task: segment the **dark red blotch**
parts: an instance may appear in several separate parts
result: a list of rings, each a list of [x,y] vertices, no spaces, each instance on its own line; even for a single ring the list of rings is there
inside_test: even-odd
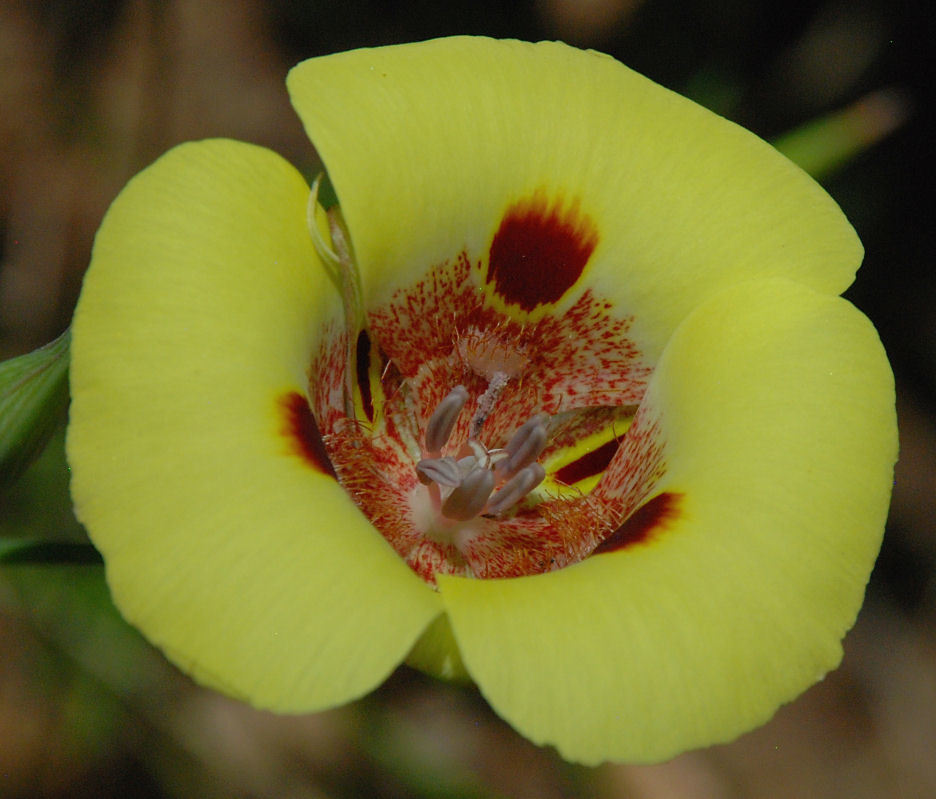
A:
[[[374,422],[374,412],[369,371],[371,343],[366,331],[361,330],[358,337],[356,347],[356,376],[361,396],[363,409],[368,421]]]
[[[487,279],[506,302],[530,311],[538,305],[557,302],[579,278],[598,242],[597,230],[592,222],[578,212],[575,206],[565,209],[559,204],[549,205],[544,197],[538,195],[531,200],[519,203],[507,211],[495,235],[490,248]]]
[[[631,514],[623,524],[594,550],[594,554],[613,552],[631,545],[647,541],[655,534],[667,526],[679,516],[679,506],[682,495],[674,492],[664,492],[652,498]]]
[[[584,479],[601,473],[608,467],[617,451],[619,444],[619,439],[614,439],[587,453],[581,457],[557,470],[554,475],[557,480],[568,485],[572,485]]]
[[[281,398],[280,403],[284,417],[283,432],[291,442],[295,451],[299,455],[311,466],[322,473],[336,477],[336,473],[328,456],[315,418],[305,397],[297,392],[289,392]]]

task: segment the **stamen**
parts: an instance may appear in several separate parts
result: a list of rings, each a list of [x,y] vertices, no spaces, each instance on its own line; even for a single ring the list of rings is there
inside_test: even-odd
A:
[[[479,459],[477,454],[457,458],[457,466],[462,477],[466,476],[479,465]]]
[[[497,516],[517,504],[545,478],[545,470],[541,464],[535,462],[523,468],[502,487],[487,504],[486,512]]]
[[[497,474],[500,479],[510,478],[525,467],[535,462],[544,449],[548,441],[548,437],[545,424],[549,417],[542,413],[536,415],[521,426],[512,437],[505,448],[509,456],[506,460],[502,460],[496,467]]]
[[[545,448],[547,441],[546,425],[550,416],[539,413],[517,429],[505,448],[489,450],[473,434],[480,429],[509,379],[506,374],[498,373],[491,378],[487,389],[481,397],[470,425],[470,434],[455,456],[441,457],[441,451],[448,443],[458,419],[470,396],[465,387],[459,384],[443,398],[431,415],[426,426],[425,445],[430,455],[416,464],[417,479],[426,487],[436,521],[444,530],[456,522],[467,522],[482,513],[501,515],[521,501],[545,478],[545,469],[535,461]],[[496,485],[502,486],[491,499]]]
[[[450,391],[433,412],[427,424],[425,437],[426,449],[432,455],[436,455],[441,452],[443,446],[448,442],[458,418],[468,398],[468,393],[464,386],[458,385]]]
[[[459,486],[455,488],[442,504],[441,511],[442,515],[450,519],[458,521],[467,521],[478,515],[484,508],[494,488],[495,480],[493,472],[486,468],[476,468],[464,478]]]
[[[450,487],[457,487],[463,478],[456,461],[451,457],[426,459],[418,462],[416,466],[417,475],[421,483],[427,485],[434,483]]]

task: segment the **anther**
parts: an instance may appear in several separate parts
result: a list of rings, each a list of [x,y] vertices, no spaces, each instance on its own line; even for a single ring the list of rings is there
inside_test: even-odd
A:
[[[512,477],[525,467],[535,462],[546,446],[548,439],[545,423],[548,419],[547,414],[537,414],[518,429],[505,447],[509,457],[497,464],[496,470],[499,478],[503,479]]]
[[[458,385],[450,391],[438,405],[430,417],[426,428],[425,441],[427,451],[431,454],[440,453],[442,448],[448,442],[458,418],[468,398],[468,393],[464,386]]]
[[[538,463],[534,462],[523,468],[509,480],[498,491],[488,503],[486,512],[497,516],[517,504],[545,478],[545,469]]]
[[[462,479],[462,474],[454,458],[446,457],[445,458],[425,459],[418,462],[416,468],[418,479],[425,485],[436,483],[443,486],[454,487],[458,486]]]
[[[449,519],[459,521],[467,521],[478,515],[484,508],[487,503],[495,484],[495,477],[491,470],[484,468],[475,468],[462,481],[445,500],[441,508],[442,515]]]

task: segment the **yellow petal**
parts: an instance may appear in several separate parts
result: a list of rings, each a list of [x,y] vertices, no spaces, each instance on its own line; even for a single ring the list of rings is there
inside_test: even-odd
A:
[[[665,759],[685,749],[727,740],[759,724],[839,663],[841,638],[854,621],[880,542],[890,492],[896,448],[893,378],[871,323],[843,299],[819,294],[790,281],[773,280],[737,285],[698,308],[674,334],[651,381],[644,404],[656,417],[666,470],[649,495],[670,497],[668,517],[658,516],[655,530],[643,513],[640,541],[555,573],[511,580],[476,581],[440,576],[439,585],[466,667],[494,708],[532,741],[555,744],[565,757],[593,764],[602,760],[651,761]]]
[[[553,297],[566,309],[587,287],[614,303],[618,318],[635,317],[630,336],[652,364],[680,320],[702,299],[741,279],[783,275],[825,292],[838,293],[851,282],[863,250],[836,204],[808,176],[754,135],[640,76],[609,57],[550,42],[535,44],[458,36],[409,45],[352,51],[306,61],[291,70],[288,81],[291,97],[330,174],[355,243],[368,308],[386,301],[395,290],[415,284],[432,268],[464,256],[475,266],[474,279],[483,283],[492,246],[506,259],[498,277],[507,310]]]
[[[74,323],[71,421],[67,443],[76,510],[105,559],[115,601],[126,617],[196,679],[262,706],[285,710],[315,709],[343,702],[374,687],[401,661],[439,609],[438,598],[401,562],[330,475],[316,447],[305,400],[309,363],[322,341],[324,326],[341,314],[341,303],[315,255],[306,224],[307,185],[295,170],[269,150],[218,140],[179,146],[133,180],[111,207],[99,232]]]

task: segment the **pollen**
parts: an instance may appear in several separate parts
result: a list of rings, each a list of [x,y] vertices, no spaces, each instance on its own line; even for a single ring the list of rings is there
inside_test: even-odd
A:
[[[472,326],[466,333],[458,335],[456,342],[456,350],[462,363],[473,372],[489,381],[493,380],[497,375],[504,376],[509,379],[515,379],[521,376],[529,362],[526,348],[516,340],[502,335],[497,331],[483,330]]]

